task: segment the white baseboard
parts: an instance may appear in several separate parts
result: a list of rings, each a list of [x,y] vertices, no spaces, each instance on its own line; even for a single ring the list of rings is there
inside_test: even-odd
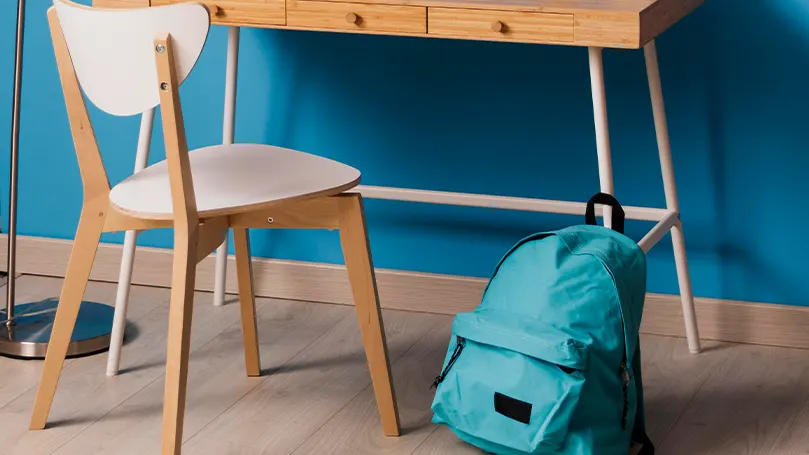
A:
[[[803,348],[809,349],[809,308],[792,306],[703,298],[696,300],[701,339]],[[485,279],[384,269],[376,269],[382,308],[448,314],[454,314],[475,308],[479,302],[486,283]],[[256,296],[339,304],[351,304],[352,300],[346,272],[343,266],[317,263],[256,258],[253,264]],[[73,241],[36,237],[20,236],[17,240],[17,273],[63,277]],[[685,337],[680,300],[676,295],[648,294],[641,333]],[[170,286],[172,251],[166,249],[138,247],[132,284],[164,287]],[[100,281],[117,282],[123,247],[116,244],[101,244],[90,279]],[[199,263],[196,284],[197,291],[213,291],[214,259],[211,255]],[[228,266],[227,291],[236,294],[235,262],[231,255]],[[6,256],[6,234],[0,236],[0,256]],[[5,261],[1,261],[0,270],[5,271]]]

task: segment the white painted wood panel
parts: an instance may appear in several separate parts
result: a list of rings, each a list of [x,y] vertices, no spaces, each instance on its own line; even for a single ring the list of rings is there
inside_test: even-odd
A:
[[[200,218],[242,212],[247,208],[258,208],[263,205],[292,200],[339,193],[359,184],[360,172],[352,167],[318,156],[279,147],[251,144],[211,146],[191,151],[189,155],[197,207]],[[173,215],[167,161],[162,161],[131,176],[113,188],[110,195],[111,202],[124,212],[150,219],[172,219]]]
[[[134,9],[94,9],[63,0],[56,0],[54,3],[80,85],[89,99],[100,109],[114,115],[124,116],[138,114],[159,104],[159,86],[156,69],[154,40],[160,34],[170,33],[177,67],[178,83],[182,83],[194,67],[205,44],[210,26],[209,12],[204,5],[195,3],[186,3],[161,7]]]

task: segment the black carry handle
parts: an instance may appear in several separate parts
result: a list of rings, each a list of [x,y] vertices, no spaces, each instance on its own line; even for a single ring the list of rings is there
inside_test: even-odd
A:
[[[605,193],[599,193],[595,195],[588,201],[585,216],[586,224],[591,225],[597,225],[595,213],[595,204],[609,205],[613,208],[612,215],[612,229],[620,233],[624,234],[625,213],[621,205],[612,195]]]

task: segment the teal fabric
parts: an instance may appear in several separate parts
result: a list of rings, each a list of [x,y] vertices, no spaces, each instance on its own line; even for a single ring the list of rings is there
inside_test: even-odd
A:
[[[521,241],[503,257],[492,276],[479,307],[472,312],[458,315],[453,324],[453,334],[433,403],[434,422],[448,426],[463,440],[495,454],[625,455],[629,447],[637,410],[642,409],[638,338],[646,286],[646,258],[634,241],[621,234],[599,226],[575,226],[560,231],[536,234]],[[525,423],[496,411],[495,392],[531,405],[530,420]],[[642,413],[637,425],[642,426]]]

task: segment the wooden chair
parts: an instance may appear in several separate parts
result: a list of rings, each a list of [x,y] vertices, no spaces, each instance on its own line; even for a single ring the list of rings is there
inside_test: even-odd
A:
[[[102,232],[174,227],[174,251],[163,419],[162,454],[179,454],[181,449],[196,264],[224,241],[230,227],[234,232],[235,249],[247,376],[260,376],[260,365],[247,228],[270,227],[340,229],[340,236],[384,434],[395,437],[401,431],[360,194],[342,194],[359,183],[360,173],[349,166],[309,154],[271,146],[246,144],[208,147],[188,152],[178,89],[193,68],[205,44],[209,29],[209,12],[204,5],[191,3],[132,10],[101,10],[57,0],[48,16],[84,190],[83,208],[60,299],[30,425],[30,429],[43,429],[45,425]],[[119,116],[137,115],[160,104],[167,158],[110,188],[81,90],[102,111]]]

